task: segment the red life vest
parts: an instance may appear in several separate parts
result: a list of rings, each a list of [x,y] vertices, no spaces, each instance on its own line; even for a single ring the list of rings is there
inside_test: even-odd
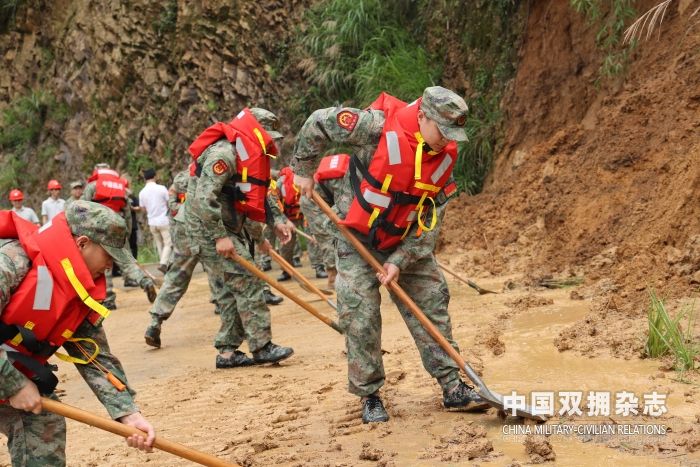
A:
[[[17,238],[31,261],[32,267],[20,284],[0,316],[0,341],[13,365],[34,381],[44,395],[52,392],[57,382],[56,378],[47,367],[46,362],[65,341],[71,340],[74,332],[86,318],[94,325],[110,312],[96,301],[105,299],[106,291],[104,276],[94,281],[73,238],[64,213],[60,213],[40,229],[9,211],[0,211],[0,238]],[[69,357],[58,355],[70,361],[76,361]]]
[[[286,217],[292,220],[300,220],[303,216],[300,209],[300,191],[293,181],[294,177],[294,174],[291,168],[287,166],[280,170],[280,174],[277,181],[277,184],[281,201],[283,205],[283,210]]]
[[[265,222],[268,216],[267,199],[267,190],[270,183],[270,158],[276,158],[277,150],[273,140],[251,113],[248,108],[244,108],[230,123],[219,122],[204,130],[190,146],[189,150],[196,165],[199,157],[208,147],[224,137],[235,146],[237,155],[236,162],[235,193],[230,193],[234,200],[233,204],[236,211],[255,221]],[[201,170],[196,167],[193,175],[199,175]]]
[[[350,156],[347,154],[337,154],[323,157],[314,175],[314,178],[316,182],[333,179],[336,179],[344,177],[348,169],[350,161]]]
[[[127,202],[127,197],[126,188],[128,184],[127,181],[119,176],[118,172],[111,169],[103,168],[99,168],[94,170],[90,177],[88,178],[88,182],[95,181],[95,192],[92,201],[99,203],[119,213],[122,211]]]
[[[438,195],[449,179],[457,156],[456,142],[451,142],[439,153],[424,153],[423,140],[419,130],[418,115],[421,98],[408,105],[390,95],[384,93],[369,107],[385,111],[386,120],[378,146],[367,169],[354,155],[349,164],[350,179],[355,195],[343,224],[369,236],[370,243],[381,251],[397,246],[409,231],[414,222],[419,222],[418,236],[425,230],[432,230],[437,222],[434,198]],[[360,181],[357,177],[357,169],[364,175]],[[432,219],[426,224],[423,219],[429,215]]]

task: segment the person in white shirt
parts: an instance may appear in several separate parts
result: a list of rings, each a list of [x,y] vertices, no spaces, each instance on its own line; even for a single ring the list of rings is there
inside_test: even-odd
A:
[[[167,266],[172,249],[172,243],[169,229],[168,206],[167,204],[169,195],[168,190],[164,185],[157,184],[155,180],[156,173],[154,168],[145,169],[143,173],[146,184],[139,194],[139,205],[145,210],[147,215],[149,228],[153,236],[160,259],[160,265],[158,269],[164,273],[167,271]]]
[[[28,207],[23,207],[23,193],[18,189],[11,190],[9,195],[9,199],[13,207],[11,210],[21,217],[37,225],[41,225],[38,217],[34,210]]]
[[[62,187],[57,180],[53,179],[48,182],[47,188],[50,195],[47,199],[43,201],[41,210],[42,220],[42,224],[45,224],[58,214],[64,211],[65,207],[65,201],[59,197]]]

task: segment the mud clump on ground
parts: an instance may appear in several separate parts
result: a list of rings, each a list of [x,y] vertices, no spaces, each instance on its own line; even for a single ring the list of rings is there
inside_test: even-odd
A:
[[[439,459],[443,462],[454,462],[466,459],[470,460],[475,459],[485,460],[491,457],[494,450],[492,443],[486,437],[486,430],[481,426],[457,424],[454,428],[451,434],[439,437],[439,443],[433,447],[428,449],[418,458],[422,459]]]
[[[526,452],[529,457],[531,463],[538,464],[555,460],[556,456],[551,444],[547,438],[543,436],[538,436],[528,435],[524,442]]]
[[[502,333],[497,329],[493,327],[482,328],[479,336],[476,340],[476,344],[485,346],[494,356],[498,356],[504,354],[506,349],[505,344],[501,339]]]
[[[542,297],[532,294],[528,294],[528,295],[516,298],[507,302],[506,301],[506,305],[517,310],[522,311],[531,308],[545,306],[553,304],[553,300],[549,298]]]

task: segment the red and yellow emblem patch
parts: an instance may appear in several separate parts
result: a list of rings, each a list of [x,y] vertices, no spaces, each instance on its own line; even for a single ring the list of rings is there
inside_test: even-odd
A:
[[[214,174],[217,175],[221,175],[226,172],[227,172],[228,168],[228,166],[224,160],[220,159],[219,160],[215,162],[212,168]]]
[[[348,110],[343,110],[337,114],[337,122],[339,126],[351,132],[354,129],[359,118],[359,115],[355,113]]]

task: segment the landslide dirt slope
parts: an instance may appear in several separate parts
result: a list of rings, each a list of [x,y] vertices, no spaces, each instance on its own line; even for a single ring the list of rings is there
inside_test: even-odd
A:
[[[520,53],[521,60],[511,89],[502,106],[508,117],[503,148],[497,159],[491,181],[482,194],[451,203],[440,250],[463,254],[462,266],[474,273],[526,273],[531,279],[551,275],[585,275],[588,285],[604,278],[613,280],[608,289],[621,289],[622,303],[628,297],[639,299],[648,285],[669,296],[682,296],[694,290],[700,274],[700,247],[698,201],[700,190],[700,30],[688,2],[673,2],[655,38],[636,47],[625,74],[597,83],[601,54],[594,46],[598,25],[590,25],[565,2],[531,2],[526,33]],[[638,12],[658,2],[638,2]]]

